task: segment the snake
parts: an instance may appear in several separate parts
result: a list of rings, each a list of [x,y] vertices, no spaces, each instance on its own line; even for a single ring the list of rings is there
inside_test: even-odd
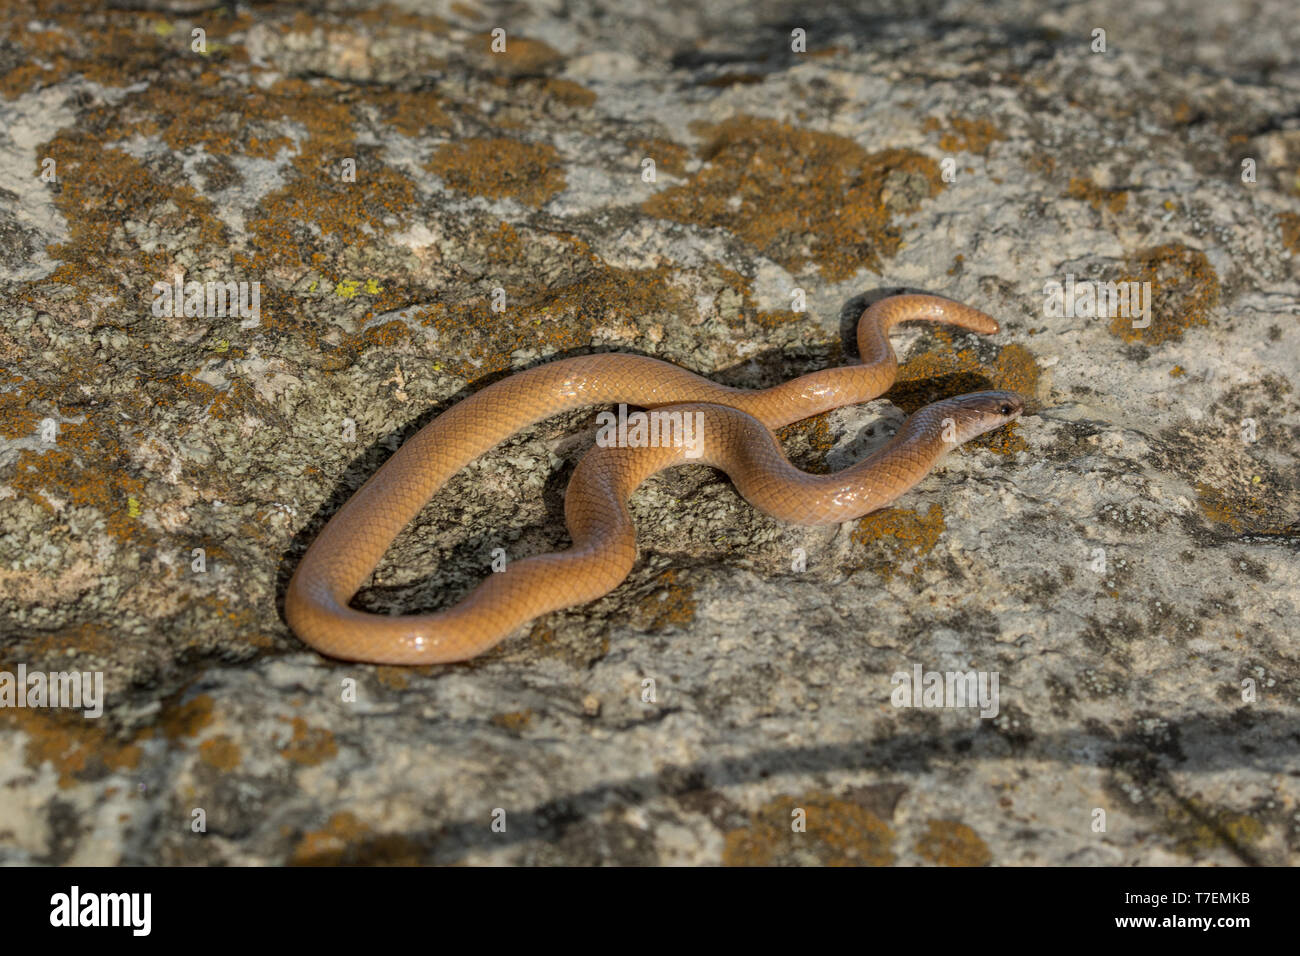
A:
[[[894,383],[899,363],[888,336],[893,326],[908,319],[942,323],[985,335],[1000,331],[996,319],[972,307],[934,295],[904,294],[882,298],[864,309],[856,327],[860,363],[816,371],[761,390],[723,385],[669,362],[638,354],[597,353],[543,363],[495,381],[448,408],[406,440],[325,524],[303,555],[285,592],[285,620],[301,640],[326,657],[377,664],[422,665],[466,661],[488,650],[529,621],[548,613],[592,601],[614,590],[631,572],[637,559],[636,531],[626,502],[638,485],[656,472],[681,464],[704,464],[723,470],[750,504],[778,519],[807,526],[850,521],[890,504],[923,479],[945,454],[967,441],[1019,417],[1025,401],[1014,391],[979,391],[929,404],[907,418],[888,442],[863,460],[832,474],[807,474],[789,463],[773,431],[828,410],[877,399]],[[618,403],[698,423],[698,443],[663,441],[657,448],[598,443],[579,461],[565,492],[564,514],[572,545],[567,550],[509,561],[505,570],[489,574],[458,604],[435,613],[400,615],[372,614],[349,606],[396,537],[454,474],[504,440],[543,419],[575,408]]]

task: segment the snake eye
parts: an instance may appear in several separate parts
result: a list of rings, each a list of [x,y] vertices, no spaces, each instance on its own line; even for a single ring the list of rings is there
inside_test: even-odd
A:
[[[1012,413],[1012,406],[1008,403],[1004,403],[1001,407],[1000,412],[1004,415],[1008,415]]]

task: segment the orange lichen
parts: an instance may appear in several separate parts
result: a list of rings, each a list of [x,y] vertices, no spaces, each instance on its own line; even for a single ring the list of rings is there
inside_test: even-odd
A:
[[[450,32],[451,26],[447,21],[437,15],[413,11],[391,3],[381,3],[374,6],[348,10],[342,17],[346,20],[354,20],[364,23],[370,28],[393,33],[403,33],[415,31],[444,36]]]
[[[660,138],[645,138],[631,141],[628,145],[636,152],[638,167],[641,159],[649,158],[655,161],[656,169],[675,176],[685,175],[685,164],[689,157],[689,151],[683,146],[672,141]]]
[[[100,622],[88,621],[61,628],[51,632],[35,634],[26,643],[27,653],[37,659],[55,659],[71,652],[84,656],[107,657],[117,644],[112,632]],[[45,595],[49,595],[47,578]],[[0,581],[4,573],[0,572]]]
[[[594,659],[598,659],[609,653],[610,641],[608,634],[601,635],[594,644],[585,641],[577,644],[559,641],[555,629],[542,623],[535,623],[528,634],[529,654],[560,659],[579,669],[588,667]]]
[[[211,724],[213,720],[214,699],[208,694],[200,694],[184,704],[178,706],[174,704],[165,707],[160,715],[159,723],[163,732],[168,739],[175,740],[185,737],[191,738],[197,736],[201,730]]]
[[[949,153],[962,152],[982,155],[986,155],[994,142],[1007,140],[1007,136],[988,119],[972,119],[953,114],[948,120],[949,132],[945,132],[940,139],[939,145],[942,150]],[[935,117],[928,117],[921,128],[926,132],[933,132],[943,128],[944,123]]]
[[[932,551],[946,527],[943,509],[938,505],[931,505],[924,517],[914,510],[890,508],[871,513],[858,520],[849,538],[855,547],[878,546],[878,552],[868,565],[887,580],[898,572],[902,563],[911,562],[914,566],[911,574],[920,569],[920,560]]]
[[[813,791],[798,797],[779,797],[765,804],[751,816],[748,826],[726,832],[721,863],[727,866],[766,866],[795,863],[837,866],[888,866],[896,861],[892,846],[895,836],[891,827],[870,810],[854,802],[820,791]],[[798,810],[804,811],[805,832],[796,832],[794,824]]]
[[[303,833],[292,853],[290,863],[297,866],[380,865],[417,865],[422,862],[423,854],[418,844],[401,834],[374,834],[371,828],[350,812],[342,811],[332,815],[322,829]]]
[[[255,390],[245,380],[235,380],[225,389],[216,392],[207,408],[208,415],[214,419],[227,421],[238,422],[251,411],[258,401]]]
[[[142,73],[158,68],[163,62],[181,60],[185,67],[200,73],[219,60],[246,61],[248,57],[242,48],[210,42],[207,56],[192,51],[190,37],[168,29],[171,25],[165,15],[141,11],[128,14],[102,10],[99,3],[64,2],[54,9],[31,6],[25,17],[18,11],[9,12],[6,40],[24,54],[21,64],[0,78],[0,94],[10,98],[63,81],[78,74],[107,87],[125,87],[137,81]],[[237,18],[214,18],[203,24],[212,41],[235,28],[246,29],[253,20],[247,15]],[[50,27],[36,32],[25,28],[32,19],[49,21]]]
[[[108,131],[113,139],[126,139],[132,135],[159,136],[173,151],[199,148],[211,155],[245,155],[273,160],[282,149],[293,148],[293,138],[276,131],[283,124],[284,114],[271,94],[254,89],[235,97],[230,89],[197,90],[192,84],[163,83],[155,84],[126,101],[120,111],[123,124]]]
[[[752,319],[755,325],[766,330],[774,330],[789,325],[802,323],[808,321],[807,313],[794,312],[793,310],[758,310],[753,312]]]
[[[26,397],[18,391],[12,392],[0,392],[0,437],[8,440],[35,436],[42,417],[29,403]]]
[[[1029,156],[1025,163],[1027,169],[1044,178],[1053,178],[1056,170],[1056,158],[1046,151],[1038,150]]]
[[[656,578],[657,589],[638,603],[636,610],[638,628],[647,631],[654,631],[671,626],[683,626],[689,624],[694,618],[697,606],[692,587],[679,583],[679,572],[675,569],[668,569]]]
[[[1154,345],[1181,339],[1186,330],[1194,326],[1209,326],[1209,314],[1218,304],[1220,292],[1219,278],[1204,253],[1180,244],[1173,243],[1139,251],[1128,261],[1126,273],[1116,282],[1151,282],[1150,326],[1134,328],[1134,318],[1120,315],[1113,317],[1108,331],[1125,341]]]
[[[1251,815],[1212,805],[1198,798],[1189,798],[1165,809],[1164,830],[1176,839],[1174,850],[1188,856],[1197,857],[1217,849],[1233,850],[1259,843],[1266,833],[1265,825]]]
[[[302,766],[316,766],[337,756],[337,745],[332,732],[325,728],[311,727],[304,719],[296,717],[291,719],[292,735],[290,741],[278,751],[285,759]]]
[[[60,441],[79,442],[80,447],[57,446],[42,452],[25,449],[20,451],[9,480],[10,485],[53,515],[66,506],[95,508],[104,516],[107,532],[118,539],[139,543],[151,537],[139,518],[147,501],[145,481],[127,472],[128,462],[111,434],[97,433],[92,425],[79,426],[65,424],[60,432]],[[107,454],[102,450],[106,444],[113,450]],[[82,428],[80,435],[72,430]]]
[[[525,729],[532,721],[534,714],[531,708],[519,711],[500,713],[492,716],[491,723],[495,726],[517,733]]]
[[[996,388],[1015,391],[1027,399],[1033,399],[1039,386],[1040,370],[1037,360],[1028,349],[1017,343],[1010,343],[1001,348],[994,363],[990,368],[992,380]]]
[[[930,332],[939,342],[940,348],[926,350],[907,359],[899,366],[895,382],[886,396],[898,407],[909,413],[943,397],[992,387],[991,369],[981,363],[973,349],[955,349],[951,334],[941,328]]]
[[[406,667],[386,666],[375,667],[374,674],[377,681],[382,685],[392,690],[404,690],[409,686],[410,678]]]
[[[373,157],[373,148],[356,144],[353,107],[340,99],[349,86],[334,81],[281,78],[268,89],[237,90],[207,89],[199,96],[181,80],[162,79],[116,105],[94,108],[75,131],[62,131],[36,155],[55,159],[62,187],[53,199],[69,223],[70,239],[49,251],[62,262],[49,282],[33,284],[22,296],[34,307],[82,325],[82,316],[113,312],[101,303],[117,301],[142,311],[150,307],[149,285],[180,273],[170,249],[181,245],[203,261],[230,261],[242,275],[296,277],[315,269],[332,282],[340,278],[337,263],[352,250],[406,219],[415,201],[415,187],[408,178]],[[112,145],[140,136],[158,136],[174,149],[200,148],[214,159],[232,155],[276,156],[286,150],[293,154],[284,186],[262,199],[248,227],[253,234],[250,253],[228,253],[230,242],[220,216],[189,184],[127,155]],[[363,90],[350,100],[375,107],[383,118],[412,134],[447,122],[431,94]],[[178,238],[147,250],[120,242],[124,210]],[[263,327],[294,328],[287,318],[299,312],[295,299],[277,288],[263,286]],[[307,136],[299,145],[281,132],[288,121],[306,128]],[[391,297],[378,296],[374,306],[384,310],[403,295],[396,289]],[[54,298],[42,289],[73,288],[74,298]],[[355,182],[345,177],[344,159],[356,160]],[[317,327],[304,323],[309,343],[314,345]]]
[[[738,117],[702,130],[708,139],[700,154],[706,165],[687,182],[651,197],[641,208],[652,216],[728,230],[794,273],[814,262],[827,279],[845,280],[862,267],[875,269],[901,246],[901,235],[891,222],[892,213],[915,210],[920,199],[932,197],[943,187],[937,163],[921,154],[903,149],[869,153],[847,138],[805,130],[771,120]]]
[[[831,434],[828,419],[830,413],[824,413],[781,428],[776,433],[778,439],[784,446],[797,437],[805,441],[816,456],[815,460],[797,462],[800,469],[808,473],[819,474],[829,473],[829,469],[825,463],[825,455],[834,447],[834,440]]]
[[[381,118],[406,136],[415,137],[445,130],[451,126],[451,119],[444,110],[445,100],[434,92],[426,90],[407,91],[395,90],[367,89],[361,100],[377,109]]]
[[[567,106],[575,108],[585,108],[594,105],[597,99],[595,92],[575,82],[568,80],[548,77],[537,82],[537,87],[543,95]]]
[[[564,189],[565,181],[556,150],[551,145],[525,143],[510,139],[469,138],[446,144],[439,148],[427,165],[428,169],[443,178],[449,188],[470,194],[496,199],[510,197],[533,206],[540,206]]]
[[[370,828],[365,825],[351,812],[340,812],[331,816],[323,829],[304,833],[293,854],[291,861],[294,865],[339,865],[343,859],[343,854],[349,843],[361,839],[370,832]]]
[[[1128,204],[1129,192],[1123,189],[1104,188],[1089,179],[1078,177],[1071,177],[1065,195],[1069,198],[1087,202],[1097,211],[1104,209],[1112,213],[1122,213]]]
[[[451,4],[450,9],[459,16],[472,20],[481,20],[484,15],[482,11],[475,7],[467,3],[457,1]]]
[[[541,74],[560,64],[563,58],[560,53],[543,41],[514,36],[507,31],[504,50],[499,52],[493,50],[494,39],[490,33],[476,35],[470,41],[470,51],[481,51],[481,65],[490,70],[512,76],[527,76]]]
[[[124,217],[151,222],[202,256],[227,243],[225,228],[210,202],[186,183],[160,180],[156,173],[140,161],[112,146],[104,135],[88,132],[95,124],[92,119],[85,127],[62,130],[36,154],[54,159],[61,187],[52,199],[68,223],[68,239],[47,251],[60,262],[51,277],[27,289],[21,297],[35,307],[84,327],[87,317],[113,313],[104,304],[115,304],[140,314],[150,311],[152,283],[171,280],[180,270],[167,241],[150,250],[133,245],[126,255],[119,237]],[[48,298],[48,293],[66,285],[75,290],[70,298]]]
[[[1257,533],[1266,534],[1282,532],[1288,523],[1286,514],[1274,511],[1278,504],[1254,485],[1235,493],[1229,492],[1204,482],[1196,482],[1195,487],[1198,504],[1204,516],[1213,523],[1225,526],[1237,533]]]
[[[291,184],[265,197],[259,205],[259,214],[248,222],[249,230],[262,241],[252,259],[236,256],[236,261],[250,269],[288,267],[295,273],[313,268],[320,269],[332,283],[344,277],[325,268],[325,248],[332,246],[337,256],[350,246],[361,243],[389,228],[385,220],[405,221],[415,203],[415,186],[409,178],[383,164],[366,165],[364,160],[359,161],[356,182],[346,181],[340,173],[340,158],[357,155],[353,149],[335,155],[313,149],[297,156],[292,163],[295,172]],[[309,260],[303,258],[301,249],[315,249]]]
[[[1011,457],[1022,451],[1027,451],[1030,447],[1020,432],[1020,422],[1013,422],[999,428],[994,431],[978,437],[967,443],[969,447],[987,450],[1000,455]]]
[[[531,627],[528,637],[529,642],[536,648],[543,651],[550,651],[554,649],[557,636],[554,628],[538,623]]]
[[[1283,246],[1294,254],[1300,253],[1300,214],[1292,213],[1279,213],[1277,217]]]
[[[241,761],[242,757],[240,748],[236,742],[227,735],[219,735],[201,743],[199,747],[199,758],[202,763],[219,771],[231,771],[237,768]]]
[[[956,867],[985,866],[992,862],[992,853],[982,839],[968,825],[955,821],[931,819],[927,821],[927,831],[916,842],[915,851],[923,858],[940,865]]]
[[[124,738],[114,733],[100,721],[88,720],[78,711],[7,708],[0,711],[0,720],[27,735],[24,759],[27,766],[36,770],[48,762],[59,776],[58,785],[64,789],[75,787],[80,780],[97,778],[109,772],[135,769],[139,766],[143,753],[140,743],[152,734],[147,729],[136,732]]]
[[[608,266],[574,237],[528,233],[531,241],[549,243],[560,262],[551,268],[563,279],[540,283],[504,284],[508,306],[505,312],[492,312],[489,293],[467,300],[440,301],[412,309],[407,321],[433,330],[439,340],[454,344],[455,350],[443,360],[455,373],[475,378],[512,367],[511,354],[521,349],[549,353],[591,345],[592,330],[631,315],[645,322],[656,316],[681,314],[689,307],[685,292],[668,281],[673,271],[666,266],[648,270],[626,270]],[[484,258],[494,262],[506,274],[528,273],[534,246],[522,241],[521,229],[503,223],[499,228],[480,237]]]

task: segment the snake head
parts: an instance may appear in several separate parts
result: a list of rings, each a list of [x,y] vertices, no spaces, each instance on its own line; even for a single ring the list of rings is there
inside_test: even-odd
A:
[[[936,409],[939,413],[943,441],[953,447],[999,427],[1019,417],[1024,409],[1024,399],[1015,392],[992,390],[963,395],[937,403]]]

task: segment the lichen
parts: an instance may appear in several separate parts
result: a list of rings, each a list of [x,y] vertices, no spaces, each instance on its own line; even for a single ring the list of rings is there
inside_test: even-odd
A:
[[[642,630],[653,632],[669,627],[687,625],[695,618],[696,606],[693,587],[679,581],[680,575],[678,569],[669,569],[656,576],[654,590],[636,605],[637,627]]]
[[[153,735],[149,727],[122,736],[104,722],[85,719],[80,712],[21,708],[8,708],[0,712],[0,721],[28,735],[24,755],[26,765],[36,771],[48,763],[58,775],[58,786],[63,789],[74,788],[80,781],[97,779],[109,773],[133,770],[140,766],[143,755],[142,743]]]
[[[235,770],[239,765],[242,759],[241,747],[228,735],[221,734],[208,739],[201,743],[198,749],[199,758],[202,763],[216,770],[223,772],[229,772]]]
[[[1125,341],[1153,345],[1179,340],[1189,328],[1209,325],[1211,312],[1218,304],[1220,293],[1219,278],[1204,253],[1175,242],[1138,251],[1129,259],[1124,273],[1116,282],[1151,282],[1151,313],[1149,327],[1134,327],[1133,317],[1116,315],[1109,325],[1109,332]]]
[[[911,509],[889,508],[871,513],[858,520],[850,534],[850,540],[856,549],[871,549],[858,566],[868,568],[887,580],[900,572],[904,565],[910,565],[909,574],[916,574],[923,566],[921,560],[933,550],[946,526],[942,507],[934,503],[923,516]]]
[[[316,766],[337,756],[338,749],[333,733],[325,728],[311,726],[303,718],[295,717],[289,720],[292,728],[292,737],[279,751],[280,755],[290,762],[303,766]]]
[[[1300,254],[1300,214],[1286,212],[1278,214],[1277,218],[1283,246],[1293,254]]]
[[[1103,209],[1114,214],[1122,213],[1127,206],[1129,195],[1128,190],[1104,188],[1089,179],[1078,177],[1072,177],[1064,194],[1069,198],[1086,202],[1099,212]]]
[[[1166,810],[1165,829],[1175,840],[1174,848],[1185,856],[1198,857],[1217,849],[1237,850],[1257,844],[1264,836],[1266,828],[1260,821],[1251,815],[1211,805],[1201,799],[1191,798],[1180,801]]]
[[[986,843],[966,824],[957,821],[932,819],[927,821],[927,830],[918,840],[914,848],[917,854],[929,861],[940,865],[956,867],[985,866],[992,862],[992,854]]]
[[[492,716],[491,723],[495,726],[516,733],[523,731],[532,721],[534,714],[530,708],[525,710],[501,713]]]
[[[730,232],[795,273],[813,262],[827,280],[849,279],[859,268],[879,269],[883,259],[892,256],[902,244],[901,233],[893,223],[893,215],[914,211],[921,200],[935,196],[943,186],[937,162],[914,151],[893,149],[869,154],[850,139],[765,119],[738,117],[699,129],[706,141],[698,153],[705,165],[685,183],[655,194],[641,206],[648,215]]]
[[[657,138],[633,139],[628,145],[634,152],[639,165],[640,159],[647,158],[654,160],[657,172],[662,171],[674,176],[681,176],[685,174],[686,163],[689,157],[689,150],[680,144],[667,139]]]
[[[958,115],[951,115],[947,123],[949,130],[942,135],[939,142],[939,148],[948,153],[964,152],[981,155],[987,155],[993,143],[1006,140],[1007,136],[991,120],[984,118],[969,118]],[[933,132],[944,128],[944,123],[936,117],[928,117],[921,128],[926,132]]]
[[[801,796],[779,797],[763,805],[751,817],[746,827],[731,830],[725,834],[722,861],[725,866],[764,866],[798,864],[841,866],[888,866],[894,863],[895,855],[892,847],[895,835],[891,827],[870,810],[855,802],[821,791],[812,791]],[[794,832],[792,813],[801,809],[806,816],[806,832]]]
[[[414,866],[424,862],[424,851],[419,843],[401,834],[377,834],[354,814],[347,810],[332,814],[322,829],[302,832],[291,852],[290,863],[296,866],[383,865]]]
[[[443,178],[449,188],[462,192],[494,199],[513,198],[532,206],[540,206],[564,189],[565,179],[557,151],[551,145],[527,143],[505,138],[469,138],[446,144],[437,150],[427,165],[430,170]]]
[[[1203,515],[1212,523],[1225,526],[1236,533],[1278,534],[1284,532],[1287,517],[1274,514],[1275,501],[1253,484],[1236,491],[1229,491],[1200,480],[1195,485],[1198,504]]]

